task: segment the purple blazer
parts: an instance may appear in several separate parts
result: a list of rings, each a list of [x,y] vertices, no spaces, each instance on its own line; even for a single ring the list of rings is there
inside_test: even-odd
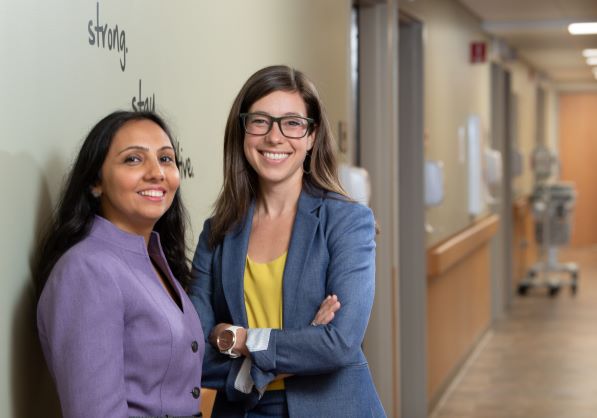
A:
[[[46,361],[56,383],[64,418],[123,418],[131,416],[191,415],[199,413],[204,338],[199,318],[195,309],[179,283],[172,275],[162,251],[158,234],[153,232],[147,249],[143,237],[124,232],[105,219],[97,216],[89,235],[66,252],[55,265],[42,293],[37,310],[37,320],[40,340]],[[182,303],[182,311],[159,282],[152,267],[151,258],[168,277]]]

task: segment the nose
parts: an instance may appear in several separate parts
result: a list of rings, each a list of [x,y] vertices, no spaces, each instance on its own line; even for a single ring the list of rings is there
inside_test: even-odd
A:
[[[281,131],[280,125],[280,121],[275,121],[277,122],[273,122],[273,126],[272,127],[268,134],[266,134],[266,141],[267,141],[273,144],[277,144],[283,142],[285,138]]]
[[[146,174],[146,178],[150,180],[156,181],[163,181],[165,177],[164,170],[158,159],[149,159],[148,164],[148,168]]]

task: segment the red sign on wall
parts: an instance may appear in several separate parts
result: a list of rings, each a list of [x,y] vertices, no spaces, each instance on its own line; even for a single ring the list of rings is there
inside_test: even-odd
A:
[[[471,42],[470,47],[470,63],[480,63],[486,61],[486,42]]]

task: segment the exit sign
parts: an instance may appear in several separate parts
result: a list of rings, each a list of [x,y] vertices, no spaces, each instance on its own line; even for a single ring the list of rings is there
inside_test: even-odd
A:
[[[470,47],[470,63],[481,63],[486,61],[486,42],[471,42]]]

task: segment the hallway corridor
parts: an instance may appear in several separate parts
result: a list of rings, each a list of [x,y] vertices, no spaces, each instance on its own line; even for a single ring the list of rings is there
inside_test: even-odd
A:
[[[499,321],[485,338],[430,417],[433,418],[597,418],[597,246],[588,248],[563,250],[560,254],[560,260],[578,262],[580,270],[579,288],[576,296],[572,296],[569,287],[563,288],[555,298],[547,297],[545,289],[531,289],[526,297],[515,296],[509,316]]]

